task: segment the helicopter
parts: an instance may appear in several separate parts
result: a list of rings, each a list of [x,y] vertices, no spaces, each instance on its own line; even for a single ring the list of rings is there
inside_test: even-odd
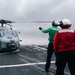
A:
[[[17,34],[21,34],[15,30],[13,30],[11,26],[13,26],[9,24],[14,22],[11,21],[2,19],[0,21],[1,26],[0,27],[0,53],[3,52],[8,52],[15,51],[19,51],[20,47],[20,41],[23,41],[19,39],[19,35]],[[5,26],[7,25],[11,27],[9,27]]]

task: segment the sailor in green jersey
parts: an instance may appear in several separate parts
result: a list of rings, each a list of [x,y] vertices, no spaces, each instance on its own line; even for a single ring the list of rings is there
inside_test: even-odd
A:
[[[49,70],[51,59],[53,52],[53,40],[56,30],[60,29],[58,27],[60,23],[58,22],[60,21],[55,21],[55,19],[52,23],[52,27],[47,29],[42,29],[40,26],[39,29],[44,33],[48,33],[49,35],[48,39],[49,41],[47,52],[47,57],[45,67],[45,72],[49,72]]]

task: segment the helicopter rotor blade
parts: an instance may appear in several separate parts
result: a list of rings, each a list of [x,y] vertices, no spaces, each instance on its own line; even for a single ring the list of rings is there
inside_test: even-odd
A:
[[[4,19],[0,19],[0,23],[6,24],[7,23],[15,23],[13,21],[5,20]]]
[[[54,21],[50,20],[46,20],[34,21],[28,21],[16,22],[8,20],[0,19],[0,23],[2,24],[15,23],[52,23]]]
[[[12,22],[15,23],[52,23],[52,21],[25,21],[23,22]]]
[[[5,24],[12,27],[14,26],[10,24],[9,24]]]

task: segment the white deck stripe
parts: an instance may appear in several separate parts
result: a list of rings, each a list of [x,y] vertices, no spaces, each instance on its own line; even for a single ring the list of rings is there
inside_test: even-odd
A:
[[[6,65],[0,66],[0,68],[4,68],[15,67],[27,66],[32,65],[39,65],[47,63],[45,62],[40,62],[36,63],[31,63],[23,64],[11,65]],[[55,63],[55,61],[51,61],[51,63]]]

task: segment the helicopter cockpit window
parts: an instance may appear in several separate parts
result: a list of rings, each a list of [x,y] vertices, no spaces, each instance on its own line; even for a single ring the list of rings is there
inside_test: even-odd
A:
[[[3,36],[11,36],[11,32],[9,31],[3,31]]]
[[[16,31],[10,31],[6,30],[8,31],[3,31],[3,36],[12,36],[17,37],[18,35]]]
[[[15,35],[13,36],[18,37],[18,35],[16,31],[12,31],[12,35]]]

